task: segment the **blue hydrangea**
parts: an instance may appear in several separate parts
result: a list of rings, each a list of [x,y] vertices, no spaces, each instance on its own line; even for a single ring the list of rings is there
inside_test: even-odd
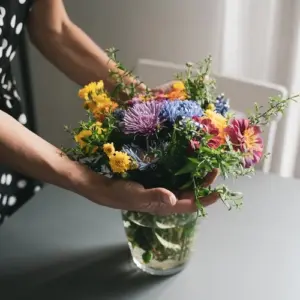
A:
[[[175,123],[178,119],[186,118],[190,118],[194,116],[198,116],[199,117],[203,116],[203,111],[201,107],[197,102],[190,100],[183,101],[179,100],[174,100],[176,101],[167,101],[163,104],[160,115],[160,118],[171,123]]]
[[[225,116],[229,109],[230,108],[229,103],[229,99],[225,98],[224,94],[219,94],[221,95],[217,96],[215,104],[216,110],[216,112],[224,116]]]

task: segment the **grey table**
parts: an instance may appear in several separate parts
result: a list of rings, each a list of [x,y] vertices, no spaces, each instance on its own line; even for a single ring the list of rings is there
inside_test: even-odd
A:
[[[131,264],[119,212],[95,205],[73,194],[54,187],[48,186],[3,225],[0,229],[0,299],[7,300],[13,299],[72,300],[108,299],[153,300],[168,299],[177,300],[185,298],[191,299],[220,300],[300,300],[300,181],[280,178],[273,175],[258,174],[252,179],[244,178],[234,185],[245,194],[245,204],[241,211],[229,211],[220,203],[208,208],[208,217],[201,224],[196,245],[196,251],[188,267],[180,274],[167,278],[155,278],[137,271]]]

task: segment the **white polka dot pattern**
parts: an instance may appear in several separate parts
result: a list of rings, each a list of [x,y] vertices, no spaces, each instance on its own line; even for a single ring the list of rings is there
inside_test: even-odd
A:
[[[17,198],[14,196],[10,196],[8,200],[8,205],[11,206],[15,205],[17,201]]]
[[[21,189],[25,188],[27,184],[26,180],[19,180],[17,183],[17,187]]]
[[[16,22],[16,15],[13,15],[12,20],[11,18],[11,23],[10,24],[12,28],[15,28]]]
[[[22,32],[23,24],[21,23],[19,23],[16,28],[16,34],[20,34],[21,30]]]
[[[0,26],[3,26],[4,24],[4,18],[6,14],[6,11],[4,7],[0,6]]]
[[[8,46],[8,42],[7,39],[3,38],[2,43],[2,48],[4,49]]]
[[[34,189],[35,194],[36,193],[40,191],[41,189],[41,187],[40,186],[36,186]]]
[[[33,1],[19,0],[0,0],[0,87],[0,110],[3,110],[12,116],[23,125],[27,126],[29,122],[23,108],[16,86],[16,82],[12,76],[10,63],[15,59],[18,45],[19,37],[24,29],[25,21],[32,5]],[[20,206],[27,201],[36,193],[41,189],[41,185],[29,178],[0,165],[0,226],[6,217],[14,213]]]
[[[14,59],[16,52],[15,51],[11,53],[9,60],[12,61]]]
[[[4,185],[6,181],[6,174],[2,174],[1,179],[1,181],[0,181],[2,185]]]
[[[11,44],[7,49],[6,52],[5,56],[6,54],[6,57],[9,57],[11,53],[12,49],[12,48]]]
[[[12,105],[11,101],[7,99],[6,102],[6,106],[10,109],[12,109]]]
[[[25,114],[23,113],[19,116],[18,120],[21,124],[25,125],[27,122],[27,118]]]
[[[4,207],[7,203],[7,197],[8,199],[7,195],[4,195],[2,200],[2,204]]]

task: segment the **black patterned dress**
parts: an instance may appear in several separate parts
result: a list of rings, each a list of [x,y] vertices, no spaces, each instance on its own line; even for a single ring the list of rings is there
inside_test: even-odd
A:
[[[12,75],[11,67],[11,63],[15,56],[19,41],[20,35],[24,28],[33,0],[0,0],[0,109],[13,117],[26,127],[28,122],[24,107],[17,90],[16,83]],[[11,215],[34,195],[34,193],[41,189],[41,184],[27,177],[17,173],[6,167],[0,165],[0,224],[3,223],[4,219]]]

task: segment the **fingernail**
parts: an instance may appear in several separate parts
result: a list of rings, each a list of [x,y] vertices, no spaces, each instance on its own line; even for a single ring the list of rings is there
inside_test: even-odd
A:
[[[173,195],[167,196],[165,198],[166,202],[172,204],[170,205],[175,205],[177,201],[177,197],[176,199],[175,195],[171,194]]]

